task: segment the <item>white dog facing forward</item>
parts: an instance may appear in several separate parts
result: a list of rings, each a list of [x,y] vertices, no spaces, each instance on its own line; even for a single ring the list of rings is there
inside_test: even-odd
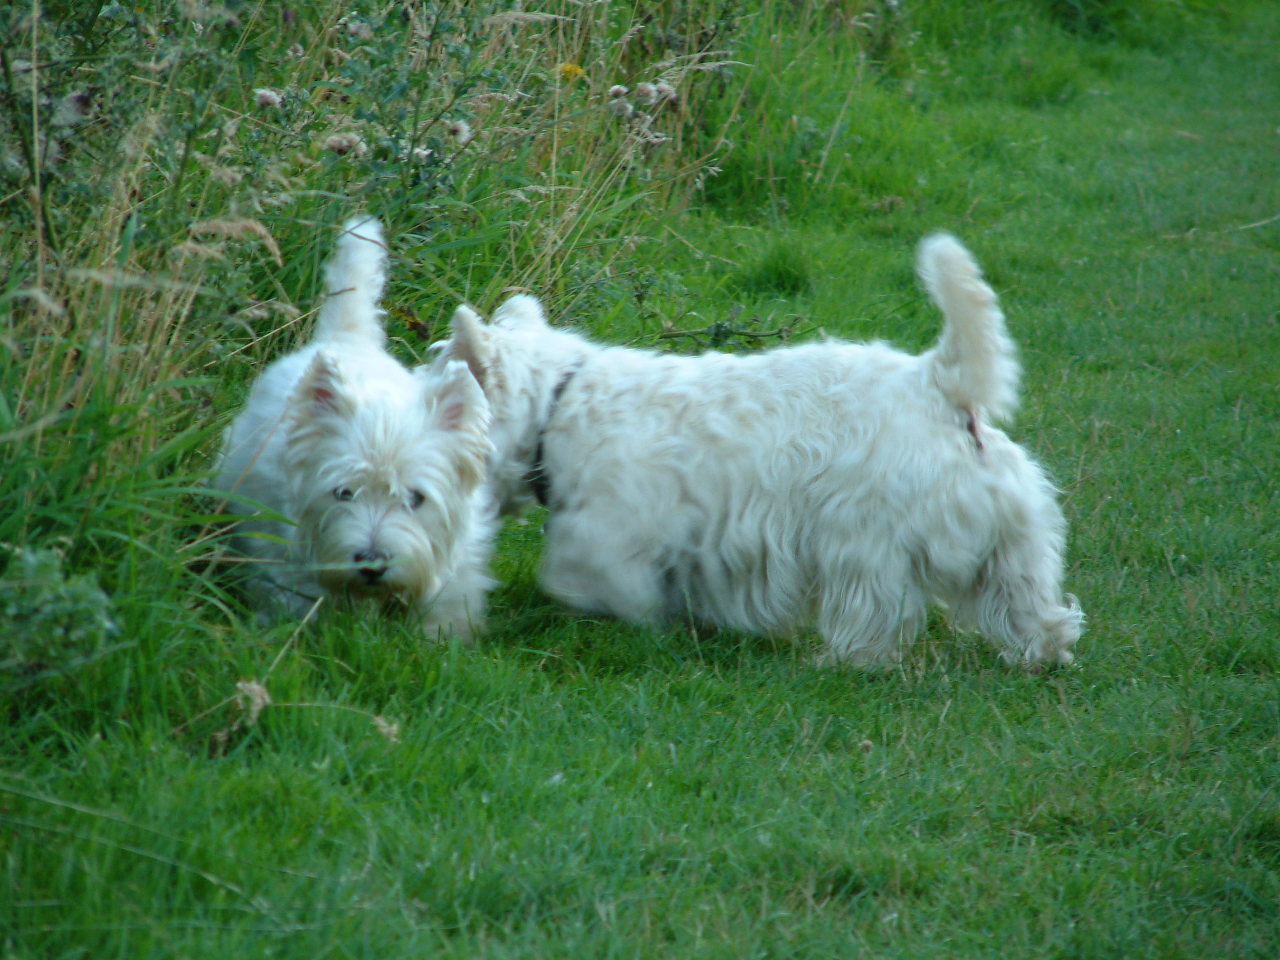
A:
[[[245,407],[228,432],[216,484],[221,490],[239,495],[230,509],[247,517],[238,527],[237,546],[255,562],[250,587],[259,606],[270,612],[303,615],[319,596],[402,600],[416,610],[425,632],[433,638],[444,632],[468,637],[481,622],[491,581],[487,571],[497,514],[482,478],[491,447],[488,437],[489,406],[465,364],[443,361],[413,374],[385,351],[380,304],[388,259],[380,225],[371,219],[346,223],[326,272],[327,294],[310,344],[272,363],[255,384]],[[265,515],[239,497],[262,505],[281,519]]]
[[[487,325],[468,307],[458,308],[444,355],[466,361],[490,399],[495,456],[489,477],[504,510],[511,513],[539,498],[549,506],[541,580],[546,591],[573,607],[637,622],[659,622],[686,615],[715,625],[773,635],[815,623],[826,643],[825,661],[890,666],[923,624],[929,601],[942,602],[957,625],[978,629],[1012,662],[1069,664],[1084,618],[1074,598],[1061,595],[1065,522],[1050,481],[1023,450],[994,425],[1016,408],[1019,368],[994,294],[966,249],[949,234],[926,238],[918,255],[921,278],[946,319],[940,341],[922,356],[908,355],[883,344],[813,343],[751,355],[676,356],[597,344],[546,323],[539,301],[521,294],[506,302]]]

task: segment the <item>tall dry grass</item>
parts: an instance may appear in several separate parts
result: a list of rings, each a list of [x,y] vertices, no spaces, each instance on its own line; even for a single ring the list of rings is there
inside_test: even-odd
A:
[[[515,286],[570,305],[607,285],[657,232],[663,213],[679,206],[712,159],[687,148],[699,96],[713,86],[736,15],[732,6],[667,3],[632,9],[559,0],[522,13],[498,3],[250,5],[226,7],[191,1],[173,4],[80,6],[32,2],[0,14],[0,98],[5,116],[0,138],[0,253],[8,276],[0,297],[0,498],[3,553],[31,559],[11,589],[68,595],[74,578],[85,575],[110,597],[116,634],[136,633],[158,607],[190,621],[193,606],[224,607],[224,594],[209,560],[218,556],[218,526],[199,490],[222,426],[261,364],[306,335],[318,274],[335,225],[358,209],[387,222],[396,258],[391,327],[408,361],[459,298],[485,304]],[[105,642],[99,607],[83,607],[90,645]],[[39,642],[23,669],[57,667]],[[29,614],[14,615],[11,631],[39,632]]]

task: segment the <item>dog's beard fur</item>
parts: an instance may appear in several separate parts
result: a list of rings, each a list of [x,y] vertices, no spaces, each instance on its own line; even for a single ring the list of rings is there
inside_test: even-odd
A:
[[[518,510],[531,500],[530,474],[542,470],[550,496],[542,581],[549,593],[576,607],[636,621],[659,621],[686,614],[711,623],[755,632],[782,633],[813,621],[827,642],[825,659],[871,666],[891,663],[921,626],[930,600],[945,604],[957,624],[980,629],[1011,661],[1069,663],[1084,620],[1073,598],[1060,595],[1065,525],[1052,485],[1024,451],[991,423],[1015,408],[1018,369],[995,298],[966,250],[944,235],[922,244],[921,273],[948,320],[938,346],[918,357],[878,344],[817,343],[748,356],[676,357],[596,344],[548,325],[533,297],[513,297],[486,326],[469,308],[459,308],[445,355],[465,360],[490,397],[496,452],[491,475],[504,510]]]
[[[385,255],[358,235],[380,237],[375,224],[350,224],[329,273],[330,297],[353,300],[323,311],[313,343],[273,364],[256,383],[247,406],[229,432],[218,484],[280,514],[283,522],[258,517],[241,522],[240,548],[258,561],[251,586],[263,609],[300,614],[322,593],[336,600],[373,599],[414,608],[428,635],[443,631],[468,636],[483,619],[495,510],[482,480],[489,453],[487,401],[464,364],[442,361],[412,374],[385,352],[376,303],[381,288]],[[236,504],[235,510],[252,514],[252,505]]]

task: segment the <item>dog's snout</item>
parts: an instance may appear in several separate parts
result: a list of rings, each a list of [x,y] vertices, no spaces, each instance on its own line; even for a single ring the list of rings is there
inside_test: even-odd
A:
[[[374,583],[381,579],[388,569],[389,555],[381,551],[371,550],[356,552],[353,559],[358,566],[361,577],[368,583]]]

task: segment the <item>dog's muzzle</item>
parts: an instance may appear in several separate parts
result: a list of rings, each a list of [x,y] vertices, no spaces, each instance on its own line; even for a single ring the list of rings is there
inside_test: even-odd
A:
[[[367,585],[376,585],[386,573],[389,568],[390,556],[381,551],[372,550],[354,553],[354,561],[358,566],[359,575]]]

